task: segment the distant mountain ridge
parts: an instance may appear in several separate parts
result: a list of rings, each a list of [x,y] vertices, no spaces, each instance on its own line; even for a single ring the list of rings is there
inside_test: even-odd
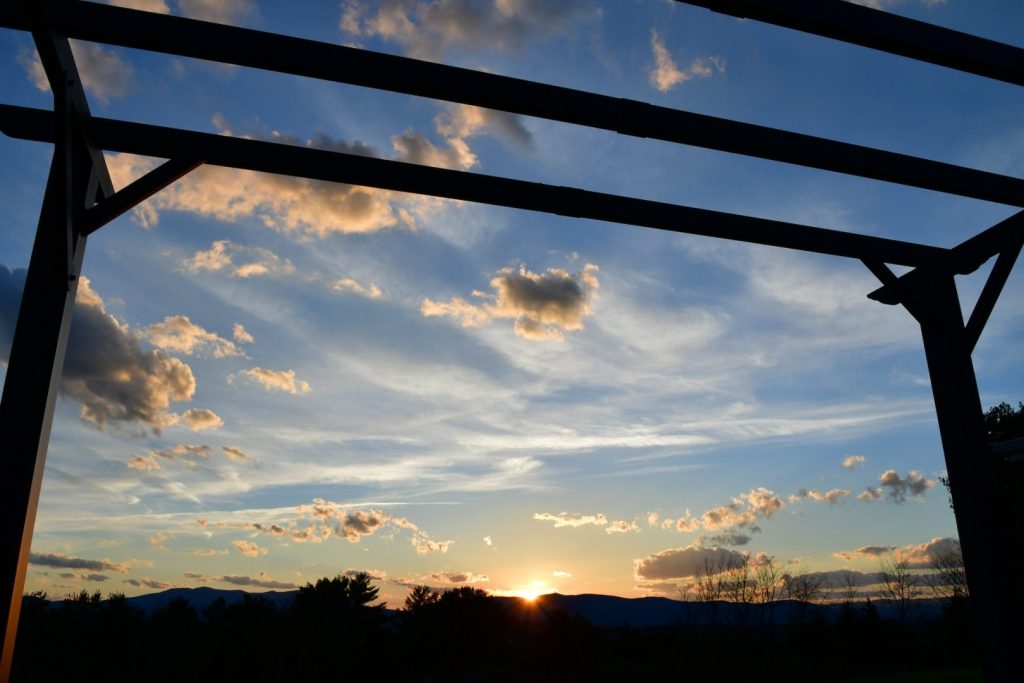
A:
[[[546,611],[559,610],[573,616],[578,615],[597,627],[606,628],[624,627],[643,628],[708,624],[713,613],[716,623],[729,624],[742,615],[738,611],[746,608],[748,617],[767,618],[769,609],[764,606],[742,606],[726,602],[715,603],[685,602],[662,597],[627,598],[597,594],[564,595],[553,593],[541,596],[530,604],[512,596],[495,598],[512,608],[536,611],[537,619],[543,619]],[[209,587],[177,588],[127,598],[128,604],[148,614],[164,608],[173,600],[183,599],[200,612],[220,598],[229,604],[240,601],[248,595],[261,597],[280,609],[289,607],[298,591],[271,591],[252,593],[239,589],[221,589]],[[773,623],[781,625],[798,620],[811,621],[819,619],[829,622],[837,620],[843,607],[839,604],[810,604],[793,601],[778,601],[771,605],[770,618]],[[914,621],[935,618],[941,614],[941,601],[934,599],[916,600],[907,617]],[[872,601],[880,619],[896,618],[896,611],[884,601]],[[864,603],[858,603],[856,608],[862,608]]]

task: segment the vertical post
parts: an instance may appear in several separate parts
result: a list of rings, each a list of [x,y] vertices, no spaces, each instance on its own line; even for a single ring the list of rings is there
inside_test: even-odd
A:
[[[984,654],[987,681],[1015,681],[1013,661],[1018,661],[1020,644],[1013,642],[1013,634],[1017,633],[1021,611],[1019,579],[1006,548],[1015,546],[1007,537],[1007,530],[1012,532],[1006,512],[1005,496],[998,479],[995,461],[988,443],[979,393],[956,287],[952,274],[935,274],[916,285],[914,295],[927,313],[919,318],[950,484],[950,490],[963,553],[972,609],[979,639]]]

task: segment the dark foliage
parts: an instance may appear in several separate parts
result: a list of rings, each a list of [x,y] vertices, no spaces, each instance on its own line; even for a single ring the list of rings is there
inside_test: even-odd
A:
[[[760,681],[840,681],[860,676],[959,667],[978,662],[965,601],[952,601],[934,621],[908,624],[882,619],[872,603],[847,603],[833,622],[814,616],[781,625],[753,618],[729,620],[713,625],[686,622],[670,627],[601,629],[554,606],[557,596],[527,602],[492,597],[477,589],[463,587],[437,592],[425,586],[414,589],[401,611],[388,611],[376,603],[378,592],[366,574],[319,580],[300,589],[290,607],[282,609],[256,593],[230,604],[218,599],[199,614],[186,600],[175,600],[148,616],[128,606],[123,595],[78,594],[54,605],[41,593],[25,597],[14,666],[13,681],[285,681],[289,680],[474,681],[621,681],[658,673],[725,681],[755,677]]]

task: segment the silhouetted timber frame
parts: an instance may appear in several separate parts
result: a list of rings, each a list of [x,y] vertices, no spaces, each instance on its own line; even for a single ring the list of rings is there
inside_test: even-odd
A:
[[[886,151],[538,83],[276,34],[70,0],[10,0],[0,5],[0,26],[31,32],[54,96],[53,112],[0,104],[0,129],[9,136],[54,143],[55,147],[0,404],[0,431],[8,440],[0,478],[0,606],[5,616],[0,681],[9,676],[34,520],[71,315],[88,235],[203,163],[403,191],[749,242],[860,259],[884,285],[868,296],[884,304],[901,305],[920,323],[979,639],[985,649],[986,675],[993,681],[1012,681],[1016,644],[1012,639],[1023,607],[1019,583],[1000,549],[1010,530],[985,431],[971,354],[1024,243],[1024,214],[1018,213],[951,249],[596,192],[315,150],[92,117],[68,41],[72,38],[227,63],[468,104],[934,190],[1024,207],[1024,180]],[[1024,86],[1024,50],[839,0],[679,0],[720,11],[852,43]],[[104,149],[168,158],[168,162],[115,193],[103,157]],[[954,275],[971,273],[992,257],[998,257],[968,322],[964,323]],[[910,266],[915,269],[898,278],[888,265]]]

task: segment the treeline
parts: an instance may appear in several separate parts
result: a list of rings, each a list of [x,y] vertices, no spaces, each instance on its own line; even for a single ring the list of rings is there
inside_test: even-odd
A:
[[[415,588],[400,611],[389,611],[377,603],[378,591],[367,574],[322,579],[299,590],[288,608],[280,608],[255,593],[229,605],[220,599],[199,612],[181,598],[148,615],[130,606],[124,595],[77,594],[55,605],[39,595],[24,598],[12,681],[289,681],[315,677],[319,680],[448,681],[621,681],[648,674],[704,677],[708,680],[732,680],[755,675],[759,681],[844,680],[858,675],[933,670],[974,665],[978,661],[964,599],[950,599],[940,619],[910,624],[880,618],[873,603],[845,603],[837,620],[798,619],[784,626],[753,619],[714,625],[687,623],[661,628],[596,628],[582,618],[559,610],[542,597],[532,603],[491,597],[481,590],[463,587],[437,592],[426,587]]]

